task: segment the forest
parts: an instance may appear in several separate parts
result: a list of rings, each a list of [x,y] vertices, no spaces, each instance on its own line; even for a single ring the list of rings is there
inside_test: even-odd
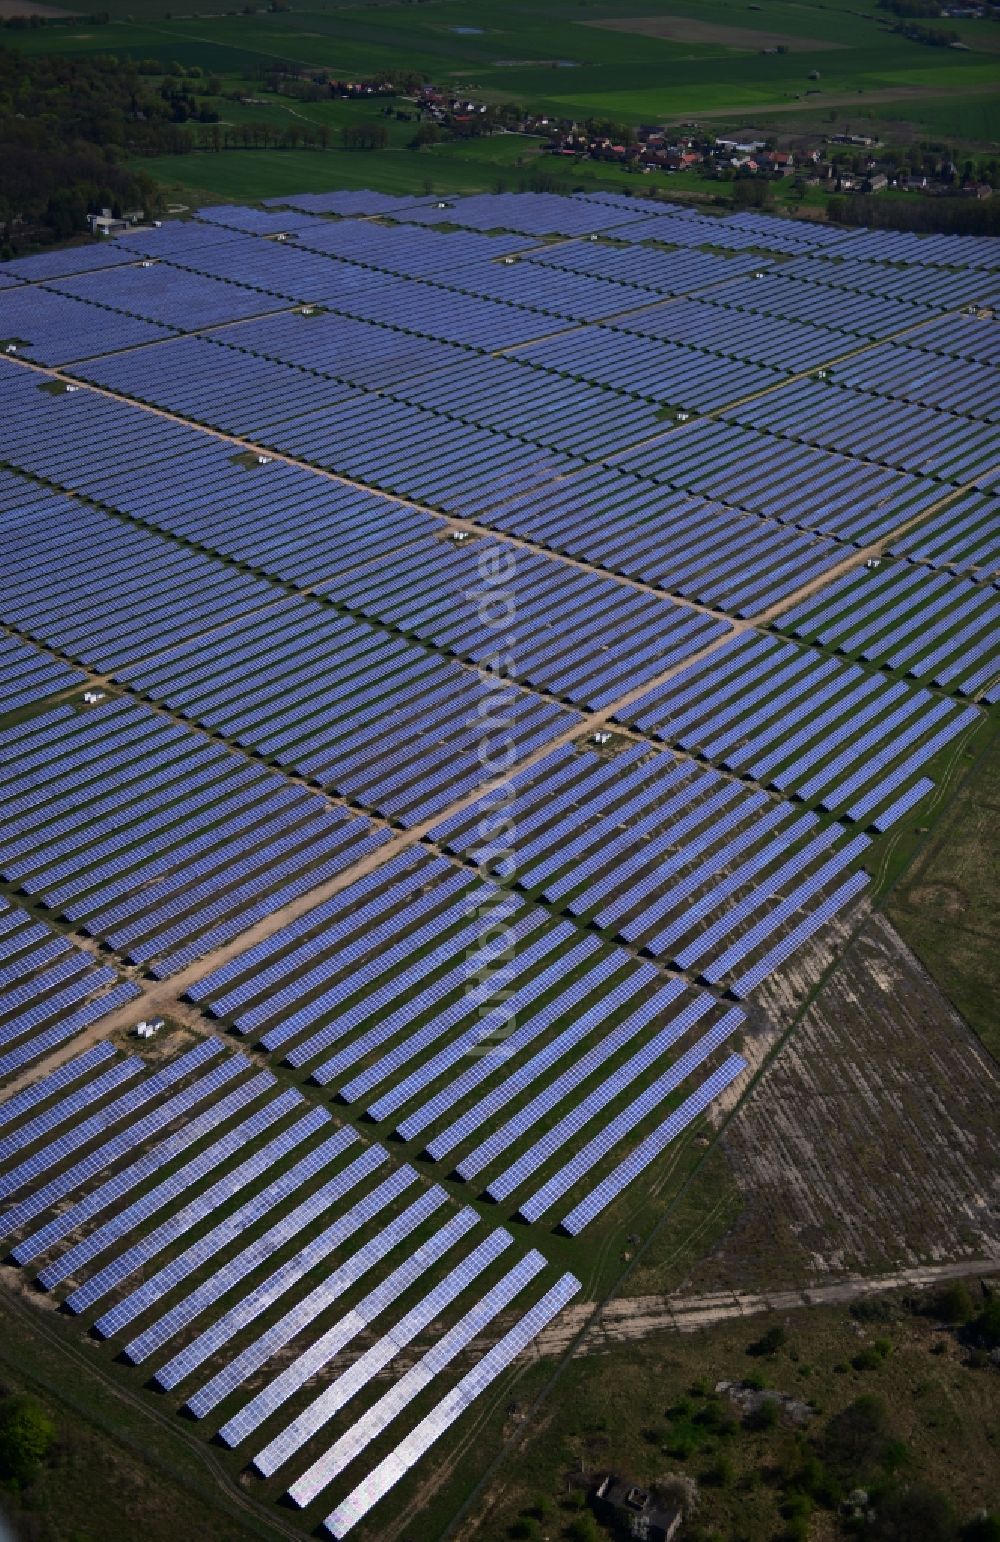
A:
[[[171,101],[144,85],[132,62],[105,56],[71,59],[55,55],[32,56],[0,47],[0,256],[9,257],[28,247],[66,238],[85,229],[86,213],[105,207],[137,207],[151,214],[159,210],[161,195],[156,183],[129,156],[136,148],[162,153],[177,147],[178,128]]]

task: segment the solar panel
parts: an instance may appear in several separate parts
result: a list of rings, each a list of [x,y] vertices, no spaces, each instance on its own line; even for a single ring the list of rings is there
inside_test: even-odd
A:
[[[507,1272],[455,1325],[438,1338],[433,1346],[355,1421],[354,1425],[288,1487],[287,1496],[298,1508],[305,1508],[366,1448],[431,1380],[505,1308],[546,1266],[542,1255],[532,1250]],[[286,1447],[273,1443],[253,1458],[253,1466],[265,1476],[287,1459]],[[301,1427],[305,1440],[326,1422],[320,1410]]]
[[[303,1298],[280,1317],[189,1398],[186,1407],[197,1417],[203,1417],[220,1401],[305,1327],[344,1291],[385,1260],[394,1248],[444,1203],[444,1191],[435,1187],[426,1191]],[[385,1209],[413,1183],[415,1175],[409,1169],[399,1169],[347,1210],[298,1253],[207,1328],[156,1375],[157,1384],[167,1388],[174,1385],[238,1332],[360,1229],[383,1216]]]
[[[559,1220],[568,1249],[718,1100],[738,1097],[745,1061],[730,1049],[746,1003],[805,949],[825,948],[851,923],[881,836],[912,816],[999,695],[994,374],[996,240],[841,229],[750,210],[718,217],[634,194],[497,194],[423,199],[344,191],[193,210],[186,220],[0,265],[1,412],[0,531],[0,1076],[16,1089],[0,1104],[0,1229],[16,1261],[108,1335],[201,1419],[224,1405],[222,1435],[307,1506],[338,1481],[325,1530],[340,1537],[357,1525],[580,1287],[461,1209],[390,1147],[352,1133],[359,1119],[385,1127],[532,1224]],[[254,1048],[244,1056],[201,1034],[173,1056],[173,1021],[145,1059],[88,1042],[147,994],[138,977],[167,982]],[[519,643],[509,654],[481,601],[509,567]],[[516,968],[476,971],[490,919],[514,948]],[[512,764],[491,784],[483,767],[499,711]],[[266,1054],[310,1076],[308,1097],[252,1065]]]
[[[565,1274],[492,1348],[485,1353],[476,1368],[461,1379],[453,1390],[422,1420],[393,1453],[350,1493],[324,1521],[324,1527],[334,1537],[344,1537],[451,1425],[474,1400],[485,1392],[582,1287],[573,1275]]]

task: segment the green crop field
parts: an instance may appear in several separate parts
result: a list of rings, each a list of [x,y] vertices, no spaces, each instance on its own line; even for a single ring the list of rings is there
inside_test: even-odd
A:
[[[220,198],[250,201],[294,192],[325,191],[337,188],[367,188],[390,193],[469,193],[494,190],[499,183],[514,189],[522,178],[529,178],[538,163],[537,142],[518,135],[463,145],[440,145],[416,153],[399,149],[367,154],[332,148],[328,150],[237,150],[219,153],[206,152],[149,158],[141,165],[167,187],[169,198],[190,203]],[[620,168],[593,163],[548,166],[544,168],[566,192],[580,187],[644,191],[648,183]]]
[[[518,187],[544,174],[562,188],[648,189],[714,199],[719,185],[702,184],[691,174],[672,181],[594,162],[563,164],[537,154],[542,141],[518,136],[438,145],[417,153],[407,147],[414,125],[383,114],[384,102],[296,102],[264,90],[259,81],[265,70],[323,68],[341,78],[362,79],[390,71],[416,73],[446,89],[467,91],[479,101],[517,103],[530,111],[562,118],[606,118],[624,125],[696,122],[711,133],[747,129],[773,136],[863,132],[904,143],[928,136],[959,145],[964,153],[992,151],[1000,137],[1000,110],[995,85],[1000,25],[985,21],[957,23],[961,47],[929,47],[895,33],[890,13],[858,10],[844,0],[824,4],[771,0],[753,8],[736,0],[535,0],[478,0],[459,7],[455,0],[430,0],[414,5],[304,0],[280,11],[201,0],[194,11],[171,11],[168,0],[111,0],[107,23],[93,21],[86,0],[71,0],[81,20],[19,32],[10,41],[28,53],[56,51],[81,57],[104,54],[155,62],[166,73],[196,66],[221,80],[226,99],[204,99],[224,127],[251,122],[287,127],[297,120],[328,127],[334,149],[242,150],[161,156],[142,162],[178,203],[202,197],[250,199],[298,191],[366,187],[392,193],[463,193]],[[344,152],[335,147],[343,125],[372,118],[389,128],[388,147],[374,153]],[[253,102],[234,100],[250,81]]]
[[[482,1],[458,8],[454,0],[430,0],[421,6],[308,4],[277,13],[243,14],[205,0],[195,13],[172,12],[159,0],[110,0],[111,23],[43,28],[17,38],[30,51],[107,52],[192,64],[214,71],[238,71],[279,61],[330,68],[347,77],[393,69],[421,71],[439,84],[473,88],[485,99],[522,101],[532,109],[570,115],[606,114],[632,121],[741,114],[814,112],[851,105],[883,113],[891,102],[902,117],[925,110],[946,114],[946,99],[976,98],[973,132],[997,133],[996,110],[988,105],[1000,42],[1000,26],[987,22],[961,22],[962,49],[927,47],[892,32],[877,11],[862,13],[845,4],[805,5],[772,0],[756,9],[725,0],[560,0],[544,6],[538,0]],[[761,52],[779,46],[788,52]]]

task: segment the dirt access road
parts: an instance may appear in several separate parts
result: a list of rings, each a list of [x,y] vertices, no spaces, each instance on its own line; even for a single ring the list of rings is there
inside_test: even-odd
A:
[[[901,1270],[887,1275],[868,1277],[847,1277],[821,1286],[759,1293],[720,1292],[696,1296],[644,1296],[612,1300],[597,1312],[574,1351],[574,1356],[599,1353],[618,1344],[665,1332],[691,1333],[723,1321],[820,1305],[844,1305],[864,1297],[903,1288],[925,1288],[951,1279],[987,1276],[1000,1272],[1000,1252],[997,1256]],[[533,1344],[531,1355],[535,1357],[563,1354],[586,1324],[593,1310],[592,1302],[568,1306]]]

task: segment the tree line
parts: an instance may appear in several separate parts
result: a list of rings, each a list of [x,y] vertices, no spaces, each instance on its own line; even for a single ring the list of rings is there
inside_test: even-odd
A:
[[[956,30],[938,27],[928,27],[912,21],[900,21],[890,29],[911,41],[928,46],[937,47],[950,47],[960,41],[960,35]]]
[[[922,197],[912,202],[875,196],[852,195],[831,197],[827,202],[828,219],[840,224],[928,233],[987,236],[1000,235],[1000,198],[981,200],[964,197]]]

